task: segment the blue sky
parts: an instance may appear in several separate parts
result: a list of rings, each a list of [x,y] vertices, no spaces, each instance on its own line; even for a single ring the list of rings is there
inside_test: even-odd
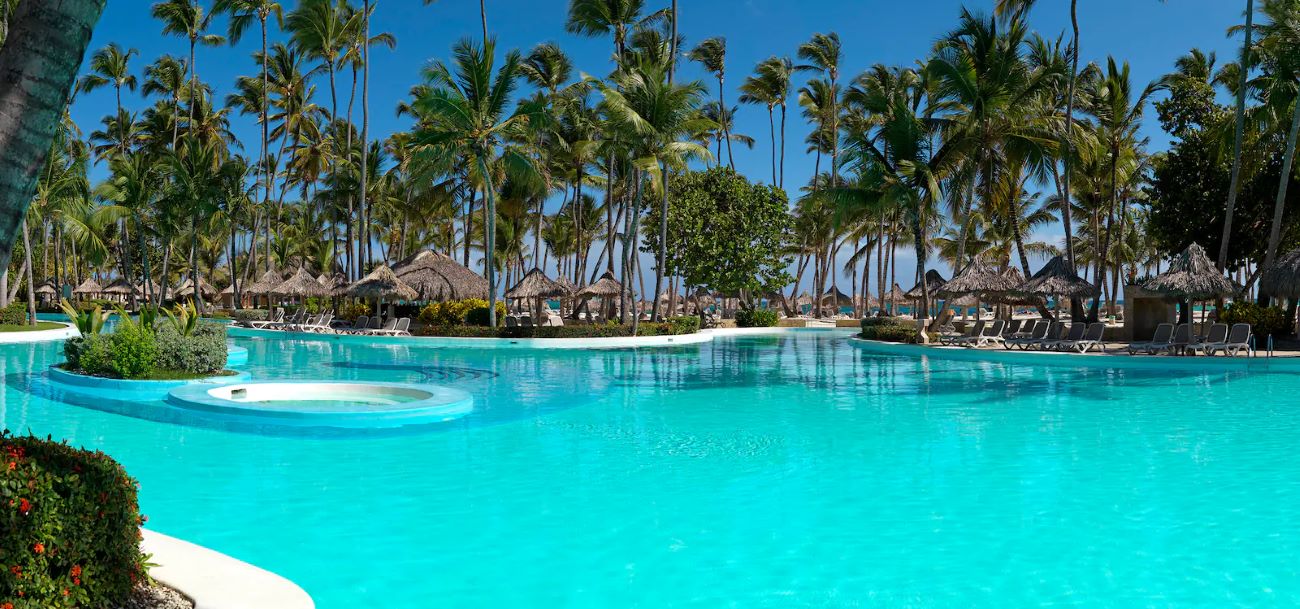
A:
[[[886,0],[679,0],[680,28],[689,46],[708,36],[725,36],[728,41],[728,102],[737,100],[736,88],[757,62],[771,55],[789,55],[814,32],[838,31],[844,45],[844,81],[873,64],[910,65],[926,55],[933,42],[954,25],[962,5],[977,11],[992,11],[992,1],[925,0],[912,2]],[[1103,61],[1108,54],[1130,62],[1136,83],[1145,83],[1168,71],[1175,59],[1193,47],[1218,52],[1222,64],[1238,53],[1224,32],[1240,20],[1244,2],[1230,0],[1082,0],[1079,9],[1084,61]],[[446,57],[451,44],[459,38],[482,36],[476,0],[441,0],[427,7],[422,0],[378,0],[372,32],[388,31],[397,37],[396,50],[372,50],[371,101],[371,132],[377,139],[410,126],[394,114],[395,105],[420,78],[420,70],[430,59]],[[608,38],[587,39],[564,32],[567,0],[487,0],[489,29],[501,47],[528,50],[540,42],[557,41],[574,58],[578,70],[602,75],[609,70],[612,43]],[[137,73],[162,53],[186,54],[185,40],[162,36],[160,24],[149,16],[150,0],[110,0],[92,41],[92,50],[113,41],[141,51],[132,64]],[[257,73],[250,54],[260,45],[254,30],[236,47],[200,48],[197,64],[200,77],[215,86],[223,99],[238,75]],[[759,140],[753,151],[735,148],[737,169],[756,180],[770,179],[767,115],[763,107],[741,106],[736,129]],[[802,140],[809,130],[792,106],[788,130],[786,185],[792,192],[812,174],[813,158],[802,153]],[[1069,34],[1068,0],[1042,0],[1029,18],[1032,28],[1046,35]],[[73,117],[86,132],[96,128],[101,118],[113,111],[113,93],[108,89],[81,96],[72,110]],[[250,156],[258,154],[254,117],[236,117],[234,125]],[[1164,149],[1168,141],[1149,108],[1143,131],[1154,150]],[[898,252],[899,283],[909,284],[914,261],[909,251]],[[694,64],[682,67],[683,78],[703,78],[713,91],[716,84]],[[320,103],[328,103],[328,86],[322,78],[318,92]],[[124,95],[134,111],[146,104],[136,95]],[[1059,233],[1047,230],[1039,237],[1059,241]],[[340,81],[340,101],[346,100],[346,81]],[[651,10],[669,0],[648,0]],[[101,166],[91,176],[101,180],[105,173]],[[224,19],[215,26],[224,34]],[[296,0],[284,0],[288,9]]]

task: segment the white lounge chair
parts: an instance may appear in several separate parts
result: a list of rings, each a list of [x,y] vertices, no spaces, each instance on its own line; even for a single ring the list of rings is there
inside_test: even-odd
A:
[[[283,322],[284,314],[283,309],[277,309],[274,313],[272,317],[266,320],[262,320],[250,321],[246,323],[247,327],[258,329],[263,329],[276,324]]]
[[[1152,355],[1162,352],[1166,352],[1173,354],[1190,344],[1190,324],[1180,324],[1176,326],[1172,336],[1167,342],[1161,343],[1153,342],[1147,352]]]
[[[1042,338],[1038,340],[1029,342],[1023,345],[1024,350],[1035,349],[1041,350],[1048,348],[1052,345],[1060,341],[1066,325],[1062,322],[1050,322],[1046,335]]]
[[[1045,320],[1037,320],[1028,333],[1021,333],[1005,340],[1003,344],[1006,349],[1010,349],[1017,347],[1024,349],[1030,344],[1036,343],[1045,339],[1051,326],[1052,322]]]
[[[395,329],[398,322],[398,318],[390,318],[382,327],[369,329],[365,332],[366,334],[377,335],[391,334]]]
[[[1216,323],[1211,325],[1210,329],[1204,340],[1194,342],[1188,345],[1187,350],[1193,353],[1208,353],[1211,345],[1221,345],[1225,343],[1228,337],[1229,331],[1229,325],[1221,323]]]
[[[979,332],[971,336],[955,339],[951,344],[978,348],[994,342],[1000,342],[1002,339],[1000,335],[1001,330],[1005,327],[1005,320],[992,320],[991,322],[984,325]]]
[[[1064,337],[1059,338],[1055,340],[1047,341],[1040,345],[1042,349],[1060,350],[1064,343],[1082,340],[1085,336],[1088,326],[1084,323],[1073,323],[1069,328]]]
[[[1223,351],[1226,355],[1235,357],[1242,351],[1246,351],[1249,353],[1253,349],[1250,344],[1252,333],[1250,324],[1244,323],[1233,324],[1226,339],[1223,343],[1217,344],[1210,344],[1207,349],[1208,355],[1214,355],[1219,351]]]
[[[1136,354],[1140,351],[1148,351],[1154,345],[1158,343],[1163,344],[1168,344],[1172,336],[1174,329],[1174,324],[1170,323],[1162,323],[1157,326],[1151,341],[1130,342],[1127,348],[1128,353],[1132,355]]]
[[[940,336],[940,343],[944,345],[950,345],[957,344],[957,341],[963,341],[975,338],[983,332],[986,322],[982,320],[977,321],[968,329],[966,334],[955,336]]]
[[[1105,328],[1105,323],[1097,322],[1087,325],[1083,338],[1072,340],[1064,340],[1057,343],[1056,348],[1063,351],[1067,350],[1076,351],[1080,353],[1085,353],[1094,348],[1104,349],[1103,341]]]
[[[404,317],[399,319],[393,320],[382,329],[369,331],[371,334],[391,336],[410,336],[409,330],[410,320],[411,319]]]

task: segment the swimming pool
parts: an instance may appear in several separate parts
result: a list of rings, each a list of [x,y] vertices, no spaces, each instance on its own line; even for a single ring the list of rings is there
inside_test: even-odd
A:
[[[1076,369],[876,355],[848,345],[845,332],[820,331],[737,338],[661,350],[556,351],[451,349],[243,339],[254,378],[365,380],[440,384],[467,391],[476,399],[473,413],[423,433],[351,438],[254,434],[155,422],[68,405],[28,394],[31,375],[57,359],[58,345],[1,346],[0,422],[12,429],[52,435],[110,452],[139,480],[150,527],[250,561],[302,584],[322,609],[372,606],[389,608],[840,607],[1276,607],[1300,605],[1300,421],[1294,372]]]

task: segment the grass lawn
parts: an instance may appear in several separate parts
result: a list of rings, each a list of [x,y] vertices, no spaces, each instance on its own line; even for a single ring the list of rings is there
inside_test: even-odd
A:
[[[0,324],[0,332],[20,332],[35,331],[52,330],[62,328],[63,324],[45,321],[38,321],[37,326],[24,325]]]

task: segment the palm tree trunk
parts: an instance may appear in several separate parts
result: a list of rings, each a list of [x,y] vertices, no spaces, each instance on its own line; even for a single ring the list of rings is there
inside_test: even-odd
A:
[[[729,167],[735,172],[734,158],[732,150],[732,144],[729,129],[729,124],[730,120],[724,120],[722,126],[723,134],[723,138],[726,142]],[[720,111],[723,118],[726,119],[728,110],[725,103],[724,92],[724,76],[720,73],[718,77]],[[719,158],[719,165],[722,163]]]
[[[777,167],[777,162],[776,133],[774,111],[774,106],[768,105],[769,115],[770,137],[772,174],[772,184],[778,184]]]
[[[4,109],[0,114],[0,203],[0,268],[7,268],[17,232],[35,192],[38,175],[49,155],[52,142],[69,99],[72,86],[94,28],[107,0],[66,0],[62,2],[21,2],[9,17],[7,42],[0,49],[0,73],[5,75],[6,86],[0,90]]]
[[[667,239],[669,192],[669,169],[666,163],[661,163],[662,179],[662,196],[660,209],[659,238],[658,258],[656,266],[654,289],[652,293],[652,322],[658,322],[660,318],[658,303],[658,296],[662,288],[662,283],[664,278],[667,252]]]
[[[607,226],[606,231],[606,249],[612,252],[606,258],[606,271],[612,274],[614,270],[613,244],[615,240],[615,220],[613,194],[613,189],[616,173],[614,166],[614,157],[611,152],[607,160],[606,193],[605,199]],[[575,282],[582,285],[581,275],[575,276]]]
[[[497,324],[495,306],[496,302],[495,261],[495,214],[496,210],[492,179],[484,155],[478,154],[478,160],[483,176],[486,205],[485,210],[485,273],[489,288],[489,327],[495,328]]]
[[[1253,0],[1247,0],[1246,9],[1245,35],[1240,64],[1238,89],[1235,112],[1234,152],[1229,191],[1219,252],[1216,265],[1219,270],[1223,271],[1226,265],[1230,242],[1234,211],[1238,194],[1245,119],[1245,109],[1248,77],[1250,64],[1249,60],[1252,35],[1253,13]],[[1288,179],[1284,176],[1283,183]]]
[[[1266,253],[1262,269],[1269,269],[1273,264],[1279,244],[1281,227],[1288,186],[1292,176],[1291,172],[1297,143],[1297,135],[1300,130],[1300,97],[1297,97],[1293,111],[1292,123],[1290,127],[1278,191],[1275,201],[1274,210]],[[1271,295],[1261,290],[1259,297],[1261,304],[1266,304]]]
[[[267,211],[267,270],[269,271],[270,222],[269,209],[273,178],[275,171],[270,166],[269,157],[269,75],[267,42],[268,44],[267,16],[263,14],[260,18],[261,28],[262,56],[262,78],[263,84],[261,128],[262,142],[262,167],[264,187],[263,209]],[[255,248],[255,242],[257,231],[257,222],[255,218],[252,230],[252,241],[250,241],[250,258]],[[238,290],[235,294],[235,308],[239,308],[240,303]],[[287,137],[287,133],[281,139],[281,155],[283,152],[283,143]],[[252,268],[252,260],[245,268]]]
[[[32,266],[32,258],[31,245],[27,223],[24,218],[21,228],[24,246],[24,254],[25,258],[24,263],[27,285],[28,312],[29,316],[28,321],[29,325],[33,326],[37,326],[36,310],[35,287],[34,276]]]
[[[362,17],[363,21],[362,56],[362,109],[361,156],[359,205],[361,217],[360,235],[362,255],[361,264],[365,266],[370,260],[370,242],[369,219],[367,211],[368,167],[368,123],[369,119],[368,104],[368,86],[369,66],[368,61],[370,0],[364,0]]]
[[[480,12],[483,36],[485,44],[488,39],[488,31],[486,15],[485,4],[485,0],[480,0]]]
[[[1112,144],[1111,149],[1112,162],[1111,177],[1111,196],[1106,223],[1102,237],[1101,249],[1098,254],[1097,290],[1100,290],[1105,281],[1108,261],[1108,256],[1118,198],[1117,175],[1117,167],[1119,150],[1117,144]],[[1093,322],[1099,318],[1100,292],[1097,292],[1097,297],[1093,301],[1090,318]]]
[[[784,162],[786,147],[786,129],[787,107],[784,101],[781,105],[781,145],[780,156],[779,179],[779,187],[784,190]]]
[[[468,267],[470,263],[470,253],[472,240],[473,220],[474,207],[477,191],[470,184],[469,189],[469,196],[464,221],[463,264]]]

